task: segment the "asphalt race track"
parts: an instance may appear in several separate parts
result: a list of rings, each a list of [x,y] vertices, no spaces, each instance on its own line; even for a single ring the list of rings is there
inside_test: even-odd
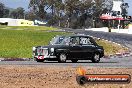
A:
[[[26,65],[31,66],[38,65],[38,66],[42,65],[40,66],[46,66],[44,67],[49,66],[64,66],[77,67],[81,66],[94,67],[106,67],[121,68],[119,67],[127,68],[131,68],[132,66],[132,58],[130,57],[126,57],[122,58],[113,58],[109,59],[103,58],[101,59],[100,63],[92,63],[91,61],[87,60],[83,61],[85,60],[81,61],[76,62],[78,63],[73,63],[70,61],[65,62],[67,63],[59,63],[56,61],[46,61],[42,63],[34,61],[0,61],[0,65],[18,65],[22,66],[20,65],[28,66]]]
[[[86,61],[79,61],[76,63],[71,63],[71,61],[67,61],[66,63],[60,63],[56,62],[46,61],[42,63],[39,63],[35,61],[0,61],[0,65],[15,65],[34,66],[34,65],[38,66],[42,65],[40,66],[69,66],[76,67],[81,66],[96,67],[106,67],[121,68],[119,67],[123,68],[121,67],[126,68],[132,68],[132,56],[127,57],[123,56],[124,57],[118,57],[106,58],[102,58],[100,62],[101,63],[91,63],[93,62],[86,60],[88,61],[84,60]],[[116,42],[128,47],[131,51],[132,49],[132,35],[122,34],[113,33],[97,32],[90,31],[80,30],[66,29],[62,29],[65,30],[67,32],[72,32],[76,33],[85,34],[96,37],[109,40],[110,41]]]

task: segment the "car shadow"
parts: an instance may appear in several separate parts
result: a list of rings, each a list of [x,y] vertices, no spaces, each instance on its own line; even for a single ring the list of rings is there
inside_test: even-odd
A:
[[[102,62],[96,63],[90,62],[86,61],[88,62],[77,62],[74,64],[79,63],[91,63],[95,64],[104,63],[120,63],[118,62]],[[42,63],[58,63],[60,62],[50,61],[47,61],[45,62]],[[70,63],[74,63],[72,62],[67,62],[63,63],[60,64]]]

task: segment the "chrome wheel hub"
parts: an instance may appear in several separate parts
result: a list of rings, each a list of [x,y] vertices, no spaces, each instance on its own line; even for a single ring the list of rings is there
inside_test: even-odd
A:
[[[100,58],[98,54],[95,54],[94,58],[96,62],[97,60],[98,62],[99,58]]]
[[[65,54],[61,54],[60,57],[61,62],[62,61],[66,61],[66,55]]]

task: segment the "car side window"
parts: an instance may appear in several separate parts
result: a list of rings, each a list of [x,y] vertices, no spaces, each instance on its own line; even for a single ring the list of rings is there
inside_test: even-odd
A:
[[[79,37],[71,37],[70,42],[70,44],[75,45],[79,45],[80,44],[80,40]]]
[[[92,45],[93,44],[90,40],[90,38],[85,37],[81,37],[80,40],[80,44],[83,45]]]

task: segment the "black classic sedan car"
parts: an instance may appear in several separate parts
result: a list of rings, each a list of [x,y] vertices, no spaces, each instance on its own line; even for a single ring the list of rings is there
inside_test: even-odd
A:
[[[33,58],[38,62],[43,62],[45,60],[51,61],[55,61],[57,60],[59,62],[66,62],[66,60],[70,60],[75,63],[76,62],[79,60],[90,60],[95,63],[97,63],[101,60],[99,59],[104,56],[104,51],[103,47],[98,45],[94,40],[92,37],[85,35],[71,35],[69,36],[57,36],[53,38],[50,42],[48,46],[41,46],[33,47]]]

